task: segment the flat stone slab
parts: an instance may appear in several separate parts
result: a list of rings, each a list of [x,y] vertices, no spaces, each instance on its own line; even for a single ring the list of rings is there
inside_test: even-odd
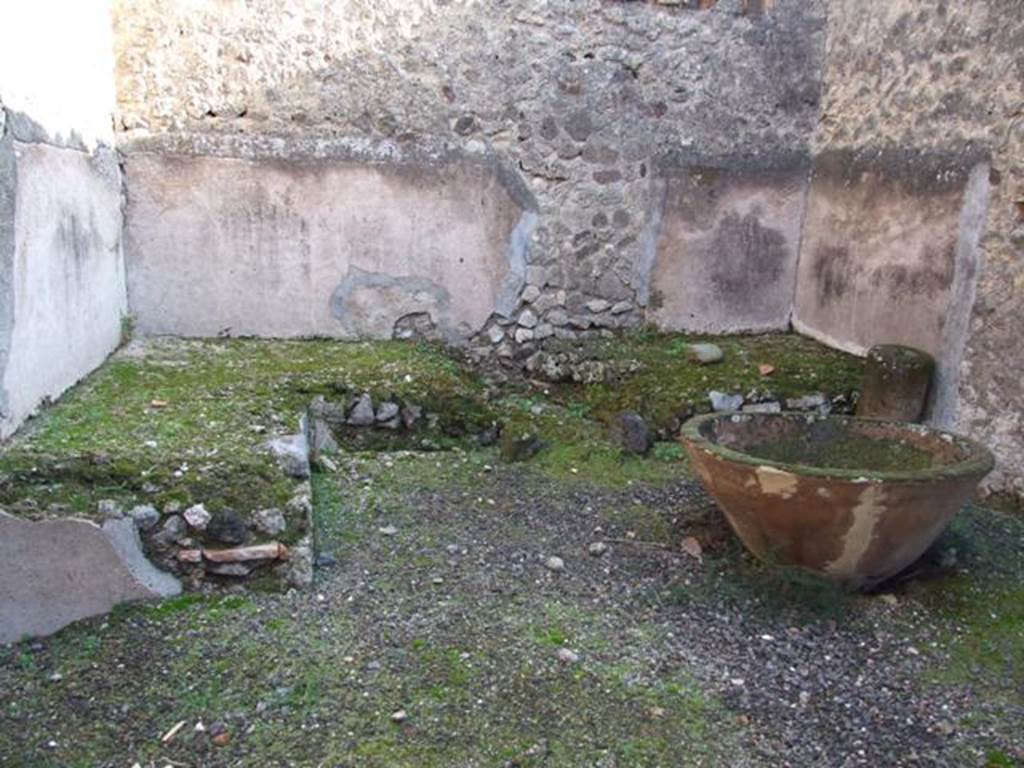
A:
[[[176,578],[157,569],[145,558],[133,521],[129,519],[109,520],[102,525],[79,519],[62,519],[35,521],[16,518],[0,510],[0,643],[14,642],[29,636],[48,635],[76,620],[106,613],[119,603],[167,597],[179,594],[182,587]]]

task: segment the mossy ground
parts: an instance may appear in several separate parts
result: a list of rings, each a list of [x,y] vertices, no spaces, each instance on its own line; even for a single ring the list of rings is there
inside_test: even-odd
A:
[[[163,356],[120,356],[42,417],[6,457],[108,455],[199,463],[205,456],[256,459],[263,436],[248,427],[291,423],[313,394],[367,389],[429,402],[438,392],[478,414],[539,435],[550,445],[527,463],[505,464],[496,449],[457,439],[445,450],[341,453],[337,471],[313,475],[318,548],[337,559],[305,593],[180,597],[163,603],[120,608],[106,618],[80,622],[46,640],[0,648],[0,766],[247,766],[744,766],[837,764],[860,749],[870,764],[1013,765],[1019,759],[1024,621],[1020,611],[1024,520],[980,507],[963,513],[941,547],[957,549],[958,567],[892,587],[896,596],[849,596],[806,576],[758,563],[745,554],[692,478],[675,444],[660,443],[649,457],[623,457],[598,418],[605,410],[654,404],[661,413],[680,395],[668,373],[641,367],[643,404],[610,387],[512,387],[494,393],[470,371],[433,348],[406,344],[340,345],[324,342],[174,342]],[[791,395],[853,388],[857,365],[823,352],[828,371],[813,372],[810,343],[770,336],[769,343],[798,346],[808,387]],[[721,341],[728,355],[746,353],[740,372],[725,365],[697,369],[706,388],[730,389],[724,381],[766,362],[787,367],[751,338]],[[668,336],[647,360],[663,355],[674,367],[679,339]],[[703,546],[699,559],[678,548],[691,535]],[[598,539],[611,547],[601,558],[587,552]],[[564,559],[564,572],[544,567],[552,554]],[[160,738],[181,720],[186,724],[166,745]],[[575,664],[558,659],[563,648],[579,655]],[[229,740],[219,746],[211,736],[223,728]]]

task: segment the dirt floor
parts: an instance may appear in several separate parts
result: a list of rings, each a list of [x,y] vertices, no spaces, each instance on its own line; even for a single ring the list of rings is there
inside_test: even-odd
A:
[[[623,458],[599,441],[588,449],[586,411],[536,394],[518,403],[547,432],[548,447],[528,462],[504,463],[497,447],[452,444],[448,450],[341,453],[313,476],[320,568],[309,592],[188,595],[157,604],[124,607],[105,618],[80,622],[50,638],[0,648],[0,765],[25,767],[304,766],[1010,766],[1024,764],[1024,521],[1018,513],[976,507],[964,511],[937,546],[908,576],[873,596],[850,596],[809,577],[756,563],[743,552],[672,443],[659,443],[647,458]]]

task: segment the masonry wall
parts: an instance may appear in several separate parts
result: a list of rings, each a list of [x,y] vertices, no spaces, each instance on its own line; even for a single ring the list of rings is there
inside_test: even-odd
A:
[[[120,172],[112,146],[113,66],[108,7],[100,2],[67,3],[43,1],[7,9],[0,33],[0,439],[9,436],[44,400],[55,397],[103,361],[118,342],[126,300],[121,240],[122,227]]]
[[[787,328],[807,176],[807,144],[817,116],[824,23],[823,2],[722,0],[706,11],[682,4],[579,0],[476,1],[358,0],[341,3],[208,3],[125,0],[116,6],[119,147],[126,157],[128,204],[127,258],[132,309],[144,331],[384,336],[429,322],[444,336],[526,353],[536,340],[640,324],[649,305],[663,327],[702,330]],[[203,273],[212,274],[216,290],[197,299]],[[347,290],[363,280],[361,301]],[[267,295],[271,286],[283,287],[278,302]],[[737,256],[722,260],[723,244]],[[276,220],[281,236],[265,231]],[[251,317],[255,301],[264,317]]]
[[[828,36],[821,119],[815,138],[816,164],[800,268],[808,272],[807,294],[798,297],[796,317],[816,332],[853,346],[878,336],[915,341],[937,353],[943,370],[933,417],[981,440],[996,452],[999,466],[989,479],[990,488],[1024,495],[1024,319],[1024,104],[1024,17],[1018,0],[988,0],[976,3],[904,0],[873,4],[870,13],[859,0],[831,0],[828,9]],[[840,238],[850,246],[845,252],[833,250],[833,259],[818,259],[816,251],[837,247]],[[843,205],[842,223],[828,212],[837,202]],[[835,182],[845,174],[845,188]]]

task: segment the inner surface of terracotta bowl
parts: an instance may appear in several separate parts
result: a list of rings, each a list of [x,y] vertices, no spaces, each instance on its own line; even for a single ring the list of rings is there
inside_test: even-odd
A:
[[[897,573],[918,558],[939,535],[994,463],[991,454],[983,446],[951,433],[922,425],[846,417],[797,414],[713,414],[694,418],[684,426],[682,439],[698,474],[748,549],[763,559],[805,567],[854,586],[869,586]]]

